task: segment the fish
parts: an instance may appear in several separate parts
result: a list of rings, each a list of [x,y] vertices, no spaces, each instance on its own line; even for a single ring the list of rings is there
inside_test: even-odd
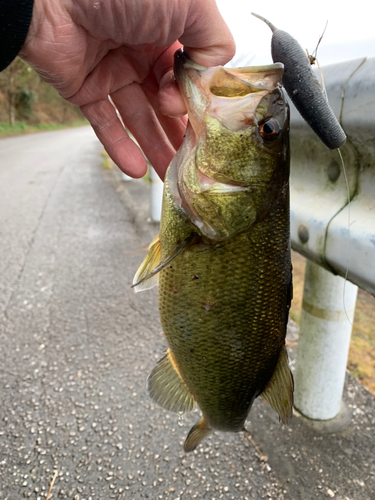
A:
[[[293,394],[293,381],[285,345],[286,328],[292,295],[292,276],[289,225],[289,109],[281,85],[284,64],[232,69],[221,67],[207,68],[196,63],[180,50],[175,54],[174,69],[177,82],[188,111],[189,120],[184,140],[168,168],[165,178],[160,233],[151,244],[144,261],[134,277],[133,286],[137,292],[159,285],[158,295],[160,318],[168,348],[149,376],[147,386],[151,399],[166,410],[180,415],[192,411],[197,404],[203,415],[187,435],[184,446],[186,452],[193,451],[204,438],[213,431],[238,432],[245,430],[244,425],[255,398],[262,397],[278,413],[282,423],[288,423],[292,414]]]

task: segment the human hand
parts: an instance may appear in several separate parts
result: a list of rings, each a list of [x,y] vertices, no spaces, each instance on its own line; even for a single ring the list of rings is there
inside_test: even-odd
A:
[[[205,66],[213,66],[227,63],[234,56],[234,41],[213,0],[55,0],[34,0],[33,16],[28,35],[20,55],[39,73],[42,78],[58,90],[62,97],[79,106],[112,159],[124,172],[133,177],[140,177],[145,174],[147,166],[143,154],[128,136],[108,98],[110,95],[126,127],[133,135],[159,175],[163,179],[167,167],[182,141],[186,126],[185,107],[173,78],[173,53],[183,44],[190,58]]]

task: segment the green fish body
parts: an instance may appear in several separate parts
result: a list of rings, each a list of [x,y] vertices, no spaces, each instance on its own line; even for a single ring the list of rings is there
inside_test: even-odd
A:
[[[192,451],[206,434],[214,430],[241,432],[255,397],[261,395],[279,414],[282,421],[287,423],[292,413],[293,383],[285,347],[286,327],[292,292],[289,227],[289,112],[280,84],[283,72],[281,63],[265,67],[233,69],[205,68],[194,63],[182,52],[177,52],[175,62],[175,75],[189,112],[189,124],[183,144],[171,164],[166,174],[160,235],[151,245],[145,260],[135,276],[135,291],[146,289],[159,282],[159,307],[162,326],[169,348],[148,378],[148,390],[153,400],[166,409],[181,414],[192,410],[196,402],[204,416],[191,430],[185,442],[185,451]]]

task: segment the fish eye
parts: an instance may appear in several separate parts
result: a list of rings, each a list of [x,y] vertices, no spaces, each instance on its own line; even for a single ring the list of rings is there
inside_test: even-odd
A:
[[[261,123],[259,128],[261,137],[266,140],[272,140],[278,137],[280,133],[281,129],[279,122],[274,118],[271,118]]]

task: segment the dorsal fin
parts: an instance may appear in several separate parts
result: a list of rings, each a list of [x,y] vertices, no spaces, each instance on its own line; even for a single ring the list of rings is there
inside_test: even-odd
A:
[[[289,367],[288,356],[285,346],[283,346],[282,350],[281,350],[277,365],[269,382],[261,395],[262,399],[268,403],[279,415],[281,420],[285,425],[289,422],[292,415],[293,399],[293,392],[294,386],[293,377]]]
[[[166,355],[162,358],[159,361],[149,376],[147,382],[147,389],[152,400],[160,406],[168,411],[182,414],[193,410],[195,403],[193,396],[185,384],[180,375],[172,354],[168,348]]]

